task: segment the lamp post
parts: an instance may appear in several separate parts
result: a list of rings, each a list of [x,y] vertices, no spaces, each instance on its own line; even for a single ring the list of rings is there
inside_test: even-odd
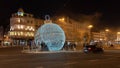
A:
[[[109,29],[105,29],[105,33],[106,39],[106,43],[108,46],[108,33],[110,30]]]
[[[91,29],[93,28],[93,25],[89,25],[88,27],[89,31],[89,43],[91,41],[92,37],[92,33]]]

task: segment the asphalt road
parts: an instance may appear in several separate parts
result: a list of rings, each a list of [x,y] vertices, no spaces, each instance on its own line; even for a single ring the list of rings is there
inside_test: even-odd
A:
[[[22,48],[20,47],[13,47],[11,48],[0,48],[0,68],[120,68],[120,52],[116,51],[112,52],[114,51],[106,51],[105,53],[101,54],[86,54],[79,52],[68,52],[52,53],[41,53],[37,54],[29,53],[31,54],[21,53]]]

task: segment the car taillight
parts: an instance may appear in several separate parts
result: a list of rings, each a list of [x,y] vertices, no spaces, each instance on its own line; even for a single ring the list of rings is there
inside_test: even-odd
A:
[[[91,50],[91,48],[88,48],[88,50]]]

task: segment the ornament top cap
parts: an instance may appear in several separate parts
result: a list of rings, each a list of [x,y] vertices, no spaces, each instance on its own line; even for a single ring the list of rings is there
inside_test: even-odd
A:
[[[50,16],[49,15],[45,15],[45,20],[50,20]]]
[[[50,21],[50,16],[49,15],[45,15],[45,19],[44,23],[52,23],[51,19]]]

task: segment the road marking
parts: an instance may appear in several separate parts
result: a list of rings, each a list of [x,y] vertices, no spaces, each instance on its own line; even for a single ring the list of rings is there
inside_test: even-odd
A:
[[[78,63],[79,62],[69,62],[64,65],[70,65]]]
[[[35,67],[38,68],[43,68],[43,66],[39,66],[41,67]]]
[[[90,60],[87,60],[93,62],[99,61],[99,59],[94,59]]]

